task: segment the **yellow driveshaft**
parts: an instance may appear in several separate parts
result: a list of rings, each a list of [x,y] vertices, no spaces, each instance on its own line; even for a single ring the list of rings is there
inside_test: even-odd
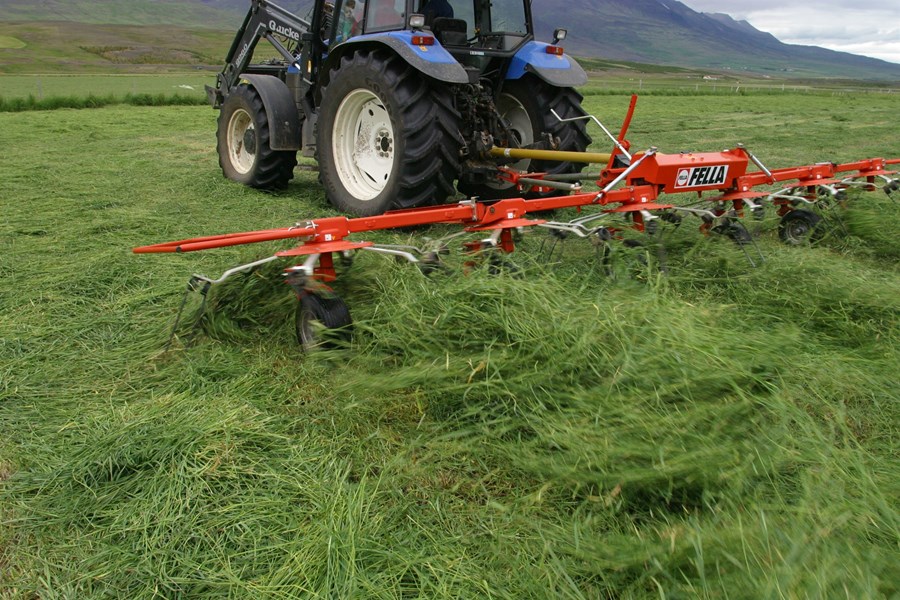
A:
[[[529,159],[553,161],[567,162],[604,164],[609,162],[612,155],[607,153],[576,152],[568,151],[559,151],[513,148],[494,147],[490,149],[490,155],[497,157],[504,157],[518,159]]]

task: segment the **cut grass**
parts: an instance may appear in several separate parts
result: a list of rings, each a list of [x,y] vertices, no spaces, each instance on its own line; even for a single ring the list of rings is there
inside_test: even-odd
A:
[[[611,279],[590,245],[567,239],[552,257],[538,232],[529,232],[512,258],[521,270],[494,275],[489,268],[464,269],[460,257],[448,259],[452,271],[425,276],[414,268],[363,253],[335,284],[354,312],[354,334],[348,348],[302,357],[292,336],[293,300],[276,264],[233,279],[210,293],[213,312],[189,348],[185,329],[168,352],[163,349],[190,272],[218,273],[281,248],[276,244],[178,256],[132,256],[132,246],[198,235],[275,227],[331,213],[313,173],[301,170],[286,192],[266,195],[222,180],[214,154],[215,112],[207,108],[113,106],[93,111],[62,110],[0,115],[0,125],[17,150],[0,165],[5,201],[0,233],[0,597],[374,597],[629,598],[892,597],[897,594],[896,557],[900,541],[897,391],[899,294],[896,196],[855,195],[844,214],[850,236],[828,236],[817,247],[788,248],[778,244],[774,218],[750,225],[767,260],[755,270],[727,239],[701,237],[690,220],[666,235],[668,277],[622,258]],[[636,148],[719,149],[743,141],[771,167],[900,154],[890,123],[895,122],[898,99],[886,96],[788,96],[743,98],[657,97],[642,99],[631,137]],[[590,96],[586,108],[615,126],[628,100],[625,96]],[[433,227],[425,232],[377,234],[381,241],[404,242],[448,231]]]
[[[168,95],[162,94],[153,95],[149,94],[130,94],[120,97],[111,94],[103,96],[96,96],[92,94],[85,97],[77,96],[55,96],[43,99],[38,99],[34,97],[6,99],[0,97],[0,112],[18,112],[39,110],[76,109],[98,108],[118,104],[137,106],[197,106],[206,104],[206,97],[175,94]]]
[[[3,86],[3,92],[0,96],[4,104],[33,98],[39,101],[47,101],[57,97],[80,99],[95,97],[157,96],[161,95],[170,96],[174,95],[189,96],[205,100],[204,85],[214,85],[215,77],[213,71],[196,71],[191,73],[169,74],[137,75],[98,74],[92,75],[0,75],[0,82]]]
[[[12,36],[4,35],[0,35],[0,49],[20,49],[25,48],[27,44],[21,40]]]

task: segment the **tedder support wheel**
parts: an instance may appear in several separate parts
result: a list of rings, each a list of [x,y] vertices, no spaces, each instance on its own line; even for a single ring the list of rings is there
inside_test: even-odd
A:
[[[581,105],[582,96],[575,89],[554,87],[533,76],[527,76],[519,80],[510,81],[504,84],[503,90],[496,102],[498,111],[507,122],[519,146],[528,146],[540,140],[543,133],[549,133],[555,138],[559,138],[559,150],[583,152],[589,147],[592,141],[586,130],[587,120],[560,122],[550,111],[554,110],[564,119],[587,116]],[[542,161],[525,159],[509,166],[521,171],[560,174],[579,173],[586,167],[584,163]],[[469,195],[488,199],[519,196],[519,192],[513,184],[502,182],[491,182],[486,184],[460,184],[460,190]],[[560,195],[558,191],[549,195]]]
[[[217,148],[219,163],[226,178],[254,188],[269,190],[284,188],[293,176],[294,168],[297,164],[296,151],[275,151],[270,148],[270,130],[267,116],[260,94],[252,87],[242,84],[231,89],[222,106],[218,120],[217,137]]]
[[[753,239],[752,235],[743,224],[739,221],[732,219],[724,223],[713,228],[712,232],[724,235],[740,246],[752,243]]]
[[[377,215],[391,209],[409,208],[443,202],[454,192],[453,183],[459,171],[459,155],[458,114],[452,106],[451,95],[440,91],[437,86],[396,55],[387,51],[363,49],[341,59],[323,90],[317,132],[318,159],[321,179],[328,199],[337,209],[361,216]]]
[[[817,214],[811,211],[803,209],[796,209],[785,214],[781,219],[779,226],[779,237],[785,243],[791,245],[799,245],[817,241],[821,238],[823,233],[821,223],[821,217]]]
[[[306,352],[329,346],[339,337],[345,337],[352,322],[348,307],[339,297],[331,295],[327,296],[312,292],[304,292],[300,296],[296,314],[296,332],[299,343]],[[338,332],[333,332],[330,337],[324,330],[343,330]]]

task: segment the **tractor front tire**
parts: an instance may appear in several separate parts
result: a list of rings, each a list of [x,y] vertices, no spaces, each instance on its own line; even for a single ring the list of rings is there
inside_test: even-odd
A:
[[[243,84],[232,88],[221,107],[217,131],[217,149],[220,166],[225,177],[253,188],[268,190],[284,188],[293,176],[294,168],[297,164],[296,151],[275,151],[270,148],[270,130],[267,115],[260,95],[253,87]]]
[[[323,89],[317,132],[318,159],[320,175],[328,199],[337,209],[359,216],[377,215],[392,209],[402,209],[442,203],[454,192],[454,183],[459,171],[459,155],[458,114],[453,107],[451,97],[396,55],[383,50],[362,50],[342,58]]]

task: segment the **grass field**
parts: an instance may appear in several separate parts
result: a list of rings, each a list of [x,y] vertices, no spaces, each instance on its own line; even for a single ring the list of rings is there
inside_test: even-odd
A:
[[[19,39],[11,36],[3,35],[0,38],[0,49],[20,49],[26,47],[26,43]]]
[[[0,100],[22,99],[32,96],[38,100],[45,100],[57,97],[86,97],[90,95],[123,97],[127,95],[152,94],[195,96],[205,98],[204,85],[215,85],[215,73],[208,71],[194,71],[190,73],[137,75],[133,74],[85,75],[0,75],[0,83],[4,87]]]
[[[277,244],[184,255],[135,256],[133,246],[197,235],[283,226],[305,218],[330,215],[314,172],[302,170],[284,193],[264,194],[225,182],[214,154],[215,112],[205,107],[116,107],[0,114],[8,154],[0,164],[3,212],[0,221],[0,598],[792,598],[895,598],[900,592],[900,484],[897,375],[900,370],[900,258],[898,197],[855,195],[842,215],[849,234],[828,236],[816,247],[788,248],[778,243],[774,218],[749,223],[767,262],[751,269],[740,249],[723,239],[701,237],[690,220],[667,238],[668,276],[638,264],[609,276],[588,244],[569,240],[551,257],[537,233],[522,240],[518,273],[463,272],[458,256],[449,258],[452,271],[426,278],[412,267],[361,255],[337,282],[356,320],[350,348],[309,356],[300,355],[292,331],[294,301],[275,268],[236,278],[210,295],[212,312],[192,338],[190,320],[167,351],[169,332],[190,273],[213,275],[281,248]],[[897,95],[788,94],[752,96],[650,96],[640,101],[631,137],[636,149],[717,150],[743,142],[772,167],[900,154]],[[589,95],[585,107],[616,129],[629,98]],[[447,233],[436,229],[378,234],[375,239],[403,242]]]
[[[216,30],[180,27],[165,25],[150,27],[127,25],[98,25],[60,21],[15,23],[0,21],[0,40],[17,40],[18,44],[0,42],[0,75],[77,73],[82,74],[129,74],[182,73],[198,66],[220,65],[230,45],[239,22],[227,28]],[[125,5],[117,1],[120,9]]]
[[[845,95],[900,95],[900,88],[886,83],[870,83],[842,81],[818,82],[742,77],[723,77],[713,80],[704,80],[702,72],[683,70],[644,70],[648,65],[620,65],[593,60],[588,66],[593,66],[595,76],[582,91],[586,95],[619,95],[626,93],[673,95],[679,94],[696,95],[740,96],[766,94],[776,95],[797,93]],[[0,112],[6,105],[30,98],[38,102],[52,103],[60,98],[78,99],[90,96],[123,98],[128,95],[153,95],[195,97],[200,100],[205,99],[204,85],[213,85],[219,68],[211,66],[186,70],[183,65],[180,72],[138,72],[0,74]]]

